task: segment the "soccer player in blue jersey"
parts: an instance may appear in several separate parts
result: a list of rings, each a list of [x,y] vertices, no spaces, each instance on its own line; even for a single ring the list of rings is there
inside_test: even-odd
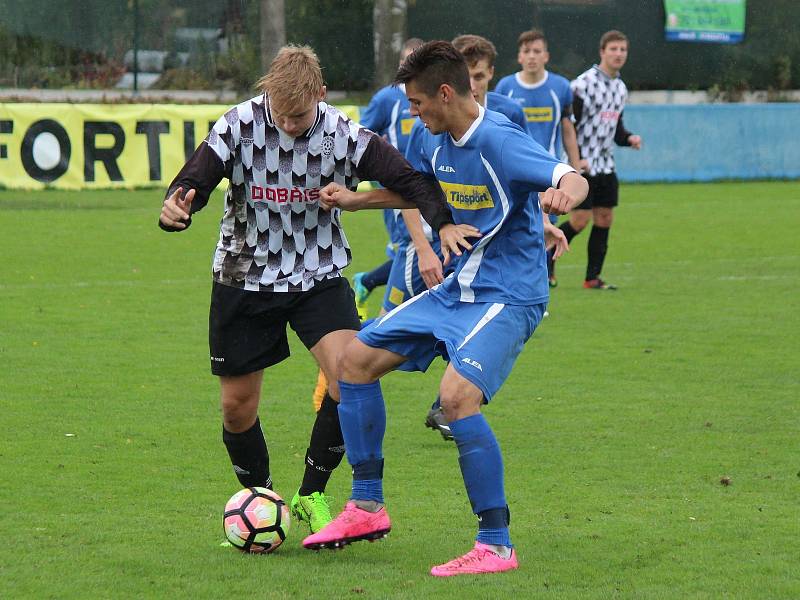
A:
[[[549,71],[545,68],[549,60],[547,41],[543,33],[537,30],[531,30],[521,33],[518,39],[518,61],[522,69],[514,74],[503,77],[498,83],[494,91],[514,100],[522,107],[525,114],[529,133],[538,142],[552,155],[558,158],[562,158],[562,144],[570,164],[577,169],[580,161],[575,129],[571,119],[573,99],[569,81],[565,78]]]
[[[403,154],[415,119],[410,113],[408,100],[402,87],[389,85],[376,92],[365,109],[360,115],[359,120],[361,125],[383,136],[393,146]],[[371,271],[355,273],[353,282],[357,309],[362,320],[367,319],[366,302],[373,289],[386,284],[396,250],[402,239],[397,227],[400,211],[388,209],[384,211],[384,221],[389,237],[387,248],[388,260]],[[423,40],[416,38],[410,38],[405,43],[401,51],[400,64],[414,50],[423,44]]]
[[[479,408],[490,401],[508,376],[519,353],[541,319],[548,299],[542,209],[563,215],[585,198],[588,187],[585,179],[551,156],[503,116],[484,109],[471,94],[467,64],[451,43],[440,41],[427,43],[410,55],[398,71],[396,82],[405,83],[413,114],[418,114],[432,134],[446,134],[421,167],[439,181],[451,209],[454,223],[476,227],[474,243],[458,254],[455,270],[443,283],[411,299],[361,331],[340,358],[340,416],[348,460],[354,469],[352,495],[343,512],[324,528],[302,542],[308,549],[337,548],[355,541],[381,538],[392,528],[384,503],[382,442],[387,423],[379,378],[393,370],[426,370],[438,353],[450,362],[440,383],[441,400],[459,450],[459,462],[472,509],[478,518],[478,535],[473,549],[460,557],[431,569],[434,576],[501,572],[519,567],[509,534],[509,513],[504,490],[502,457],[496,438]],[[408,206],[399,196],[383,189],[359,195],[335,184],[322,191],[323,204],[350,209]],[[444,237],[454,225],[442,225],[439,232]]]
[[[398,230],[403,231],[402,224],[407,226],[406,244],[395,258],[387,287],[387,296],[384,300],[383,309],[387,312],[404,301],[443,281],[444,272],[442,268],[441,257],[436,236],[420,218],[418,209],[407,209],[403,211],[403,221]],[[464,57],[469,70],[471,92],[475,100],[486,109],[501,113],[525,130],[527,126],[524,114],[519,104],[503,95],[487,90],[494,74],[494,67],[497,54],[493,42],[481,36],[468,34],[456,37],[451,43]],[[429,132],[421,120],[416,121],[406,149],[406,157],[412,165],[419,165],[423,146],[435,147],[441,143],[438,138]],[[444,440],[453,440],[451,430],[437,398],[426,415],[425,425],[441,434]],[[566,238],[548,220],[545,224],[553,238]],[[554,244],[553,252],[563,253],[562,247]]]
[[[518,39],[518,61],[521,67],[520,72],[501,78],[494,91],[517,101],[524,108],[529,134],[555,157],[563,158],[562,145],[569,162],[574,168],[579,169],[580,158],[576,137],[576,131],[571,119],[573,97],[569,82],[566,78],[546,70],[549,57],[547,40],[542,32],[534,29],[521,33]],[[554,274],[554,258],[551,253],[548,257],[548,275],[550,287],[554,287],[558,284]],[[551,224],[556,222],[556,216],[550,215]]]

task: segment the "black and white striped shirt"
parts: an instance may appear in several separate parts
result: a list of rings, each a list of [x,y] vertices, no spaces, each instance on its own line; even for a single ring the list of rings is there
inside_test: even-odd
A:
[[[436,182],[413,170],[400,153],[379,136],[350,119],[339,110],[323,102],[319,102],[316,120],[310,129],[298,137],[290,137],[273,123],[267,96],[261,95],[233,107],[221,117],[169,187],[168,195],[178,187],[197,190],[190,212],[195,213],[204,207],[211,193],[223,178],[229,179],[219,237],[213,261],[213,278],[220,283],[245,289],[280,292],[310,290],[316,282],[339,276],[351,259],[351,251],[340,220],[340,210],[325,211],[319,205],[319,190],[329,183],[335,182],[354,190],[360,180],[375,180],[415,204],[439,227],[453,219]]]
[[[597,64],[570,82],[573,93],[573,112],[580,154],[582,159],[587,159],[590,167],[589,175],[614,173],[615,167],[613,152],[614,143],[624,146],[630,145],[627,139],[630,134],[624,127],[622,116],[628,93],[626,86],[619,76],[612,79],[600,69]]]

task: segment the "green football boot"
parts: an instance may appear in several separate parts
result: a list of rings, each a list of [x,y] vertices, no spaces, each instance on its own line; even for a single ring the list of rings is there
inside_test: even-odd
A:
[[[312,534],[318,532],[330,522],[332,518],[328,501],[324,493],[320,492],[315,492],[306,496],[300,496],[298,491],[292,499],[290,504],[292,515],[299,521],[304,521],[308,523]]]

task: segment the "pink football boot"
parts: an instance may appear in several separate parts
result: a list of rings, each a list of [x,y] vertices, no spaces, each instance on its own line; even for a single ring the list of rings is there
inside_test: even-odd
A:
[[[441,565],[435,566],[431,569],[431,574],[440,577],[468,574],[496,573],[518,568],[518,563],[515,551],[513,549],[510,558],[506,559],[502,558],[483,543],[476,542],[474,548],[466,554]]]
[[[341,548],[350,543],[363,540],[373,541],[384,537],[391,531],[391,523],[385,507],[374,513],[359,508],[354,502],[350,501],[346,505],[343,511],[320,531],[307,537],[303,541],[303,547],[314,550]]]

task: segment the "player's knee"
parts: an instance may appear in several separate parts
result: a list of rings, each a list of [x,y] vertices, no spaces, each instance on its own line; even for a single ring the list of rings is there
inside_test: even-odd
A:
[[[590,220],[590,217],[579,216],[581,217],[570,218],[570,224],[576,232],[580,232],[585,229]]]
[[[377,379],[377,375],[374,374],[368,354],[369,347],[356,338],[349,342],[339,357],[337,370],[339,380],[351,383],[369,383]]]
[[[483,397],[481,392],[473,384],[465,385],[458,385],[447,381],[443,381],[440,387],[440,401],[444,414],[448,421],[452,421],[479,413]]]

